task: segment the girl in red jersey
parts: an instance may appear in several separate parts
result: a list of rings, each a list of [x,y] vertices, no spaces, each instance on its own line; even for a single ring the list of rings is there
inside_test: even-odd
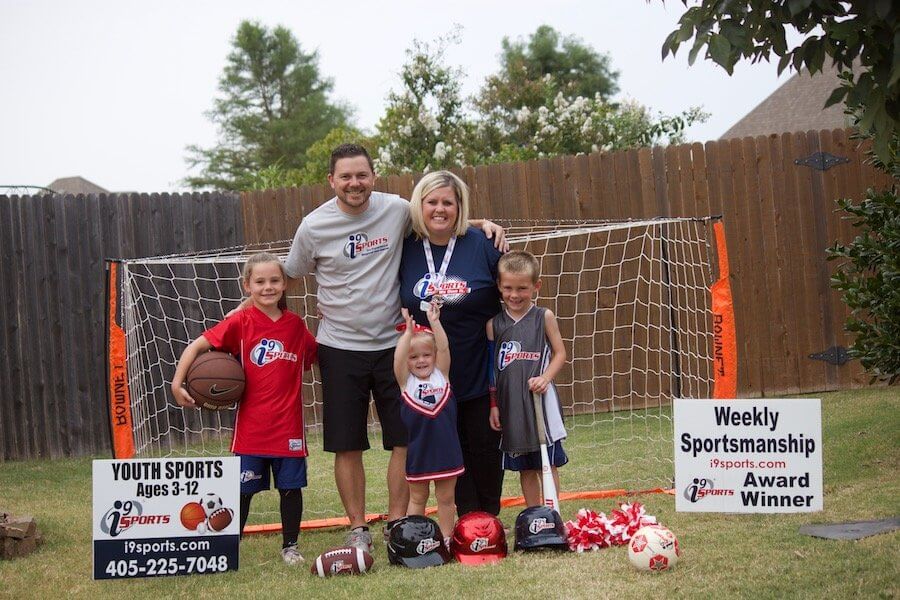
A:
[[[180,357],[172,383],[172,391],[176,401],[181,407],[198,407],[184,386],[186,374],[198,354],[214,349],[237,355],[244,369],[246,382],[244,394],[238,407],[231,450],[241,458],[240,526],[242,532],[246,523],[253,494],[270,488],[270,470],[279,491],[283,538],[282,557],[285,563],[293,566],[304,560],[297,548],[302,511],[302,488],[307,485],[306,458],[307,454],[301,392],[303,371],[309,369],[316,360],[316,341],[299,316],[287,310],[285,300],[286,278],[280,260],[272,254],[258,253],[248,259],[242,272],[242,285],[251,299],[248,306],[226,318],[189,344]]]

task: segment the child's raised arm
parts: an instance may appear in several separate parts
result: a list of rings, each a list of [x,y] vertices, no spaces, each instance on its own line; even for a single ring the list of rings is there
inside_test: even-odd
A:
[[[400,388],[405,389],[409,373],[407,361],[409,355],[410,345],[415,326],[415,322],[409,312],[406,308],[401,308],[401,313],[406,323],[406,327],[401,336],[395,349],[394,364],[394,374]]]
[[[196,403],[183,385],[188,371],[196,358],[202,353],[212,349],[212,345],[205,337],[201,335],[187,346],[179,359],[171,386],[173,396],[178,405],[187,408],[197,408]]]
[[[531,391],[539,393],[545,393],[554,379],[562,368],[566,361],[566,352],[557,321],[555,316],[552,311],[546,310],[544,315],[545,319],[545,334],[551,347],[551,359],[546,370],[538,376],[529,379],[529,387]]]
[[[445,331],[440,321],[440,303],[432,301],[429,305],[427,316],[429,323],[434,335],[436,347],[436,367],[449,378],[449,372],[451,361],[449,346],[449,342]]]

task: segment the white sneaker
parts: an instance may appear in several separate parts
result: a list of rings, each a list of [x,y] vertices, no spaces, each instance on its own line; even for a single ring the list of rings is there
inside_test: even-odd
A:
[[[299,564],[305,560],[299,551],[296,545],[291,545],[281,550],[281,555],[285,564],[292,566]]]
[[[346,541],[346,545],[349,546],[358,547],[366,550],[371,554],[374,550],[373,539],[370,532],[360,527],[358,527],[351,530],[348,535]]]

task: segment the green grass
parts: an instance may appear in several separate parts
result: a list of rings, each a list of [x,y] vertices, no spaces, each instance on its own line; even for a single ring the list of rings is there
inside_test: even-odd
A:
[[[0,597],[41,598],[64,594],[88,598],[157,597],[218,598],[243,596],[273,598],[415,598],[430,595],[497,598],[644,598],[666,596],[762,598],[801,597],[900,597],[900,534],[895,532],[855,541],[829,541],[798,535],[799,525],[890,517],[900,514],[900,391],[882,388],[823,394],[825,510],[820,513],[789,515],[738,515],[675,513],[673,497],[659,494],[635,497],[677,533],[684,551],[683,560],[673,572],[656,575],[641,574],[630,567],[624,547],[588,554],[527,555],[514,554],[497,565],[472,569],[456,564],[420,572],[388,567],[384,547],[375,548],[375,571],[366,577],[318,580],[304,568],[284,567],[278,555],[280,536],[254,536],[242,542],[240,571],[219,575],[95,582],[91,580],[91,461],[86,459],[1,463],[0,468],[0,507],[15,514],[34,514],[46,539],[45,545],[30,557],[0,563]],[[309,501],[327,500],[333,491],[329,460],[314,452]],[[341,544],[345,532],[335,529],[303,533],[300,546],[308,561],[327,548]],[[562,471],[564,489],[580,488],[596,481],[590,457],[580,456]],[[620,499],[563,503],[562,514],[570,519],[581,506],[609,512]],[[384,451],[368,452],[375,473],[383,462]],[[500,517],[509,527],[520,508],[505,509]],[[508,477],[505,492],[515,493],[515,481]],[[331,491],[317,497],[314,486]],[[259,503],[261,508],[272,501],[273,494]],[[380,483],[370,482],[370,496]],[[608,446],[597,452],[613,453]]]

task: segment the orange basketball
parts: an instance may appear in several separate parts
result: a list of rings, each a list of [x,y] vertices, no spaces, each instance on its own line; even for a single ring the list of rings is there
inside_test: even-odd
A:
[[[206,514],[201,504],[196,502],[189,502],[182,507],[180,514],[180,519],[183,526],[187,529],[192,530],[196,530],[199,524],[206,520]]]
[[[245,377],[243,369],[239,362],[231,355],[223,352],[211,351],[197,357],[189,369],[186,379],[188,392],[201,407],[216,410],[232,407],[239,401],[243,393],[245,384]]]

